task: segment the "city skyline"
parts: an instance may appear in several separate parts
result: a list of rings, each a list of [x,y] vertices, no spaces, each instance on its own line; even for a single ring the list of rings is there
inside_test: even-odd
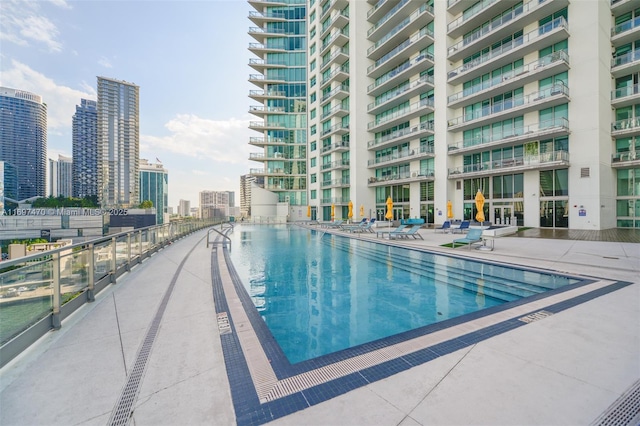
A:
[[[48,108],[48,158],[57,159],[59,154],[72,156],[72,116],[82,99],[97,100],[97,76],[129,81],[140,86],[140,157],[160,160],[170,171],[169,206],[177,206],[180,199],[196,201],[201,190],[239,191],[240,176],[250,170],[249,152],[254,151],[247,143],[250,135],[247,96],[250,89],[247,45],[250,41],[247,31],[248,3],[240,1],[182,2],[140,2],[84,2],[59,0],[50,2],[3,1],[3,19],[0,23],[2,48],[0,71],[0,85],[41,95]],[[109,31],[111,23],[117,20],[123,30]],[[125,4],[127,13],[121,13]]]

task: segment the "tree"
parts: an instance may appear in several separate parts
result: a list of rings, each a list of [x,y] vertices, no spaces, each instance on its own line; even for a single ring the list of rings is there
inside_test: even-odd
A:
[[[140,204],[139,208],[144,209],[153,208],[153,202],[150,200],[145,200]]]

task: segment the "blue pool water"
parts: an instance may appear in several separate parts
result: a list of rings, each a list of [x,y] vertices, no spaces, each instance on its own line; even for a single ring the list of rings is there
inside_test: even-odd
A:
[[[290,362],[295,363],[445,320],[560,287],[578,281],[567,277],[471,261],[322,233],[295,226],[237,226],[231,236],[232,242],[231,259],[257,309]]]

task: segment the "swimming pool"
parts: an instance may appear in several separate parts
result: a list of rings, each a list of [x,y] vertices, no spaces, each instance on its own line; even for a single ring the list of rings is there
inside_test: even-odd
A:
[[[230,235],[232,242],[231,259],[255,306],[287,358],[293,364],[474,312],[578,282],[578,280],[565,276],[474,261],[358,240],[287,225],[271,226],[242,225]]]

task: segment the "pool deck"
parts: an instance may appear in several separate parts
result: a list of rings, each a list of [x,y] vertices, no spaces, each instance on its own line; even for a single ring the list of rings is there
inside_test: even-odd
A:
[[[442,234],[428,229],[419,231],[425,240],[384,240],[378,237],[378,242],[577,275],[633,283],[536,321],[467,346],[275,420],[272,425],[553,425],[590,425],[640,380],[640,245],[636,242],[626,242],[514,236],[495,239],[495,251],[441,247],[461,235]],[[228,374],[221,339],[226,336],[224,319],[217,315],[212,288],[211,248],[207,248],[201,231],[180,240],[157,253],[97,295],[95,302],[84,306],[63,322],[62,328],[47,335],[0,370],[0,425],[102,425],[107,424],[236,425],[236,413]],[[142,352],[146,358],[146,367],[136,383],[134,396],[127,394],[129,379]],[[115,412],[129,398],[134,410],[131,418],[116,422]],[[376,234],[356,234],[330,230],[345,237],[376,240]],[[142,350],[154,324],[159,324],[150,351]],[[253,349],[243,346],[244,355],[251,358]],[[638,398],[630,410],[640,412]],[[628,421],[636,425],[640,417],[629,416]],[[222,272],[223,286],[231,279]]]

